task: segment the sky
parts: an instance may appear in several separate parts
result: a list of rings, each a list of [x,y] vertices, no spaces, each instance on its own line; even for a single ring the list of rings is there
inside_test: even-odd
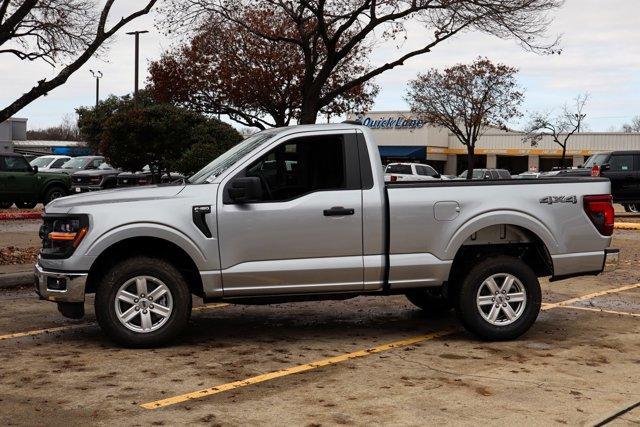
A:
[[[552,12],[553,23],[549,31],[550,36],[561,35],[562,55],[548,56],[527,52],[511,40],[504,40],[478,33],[466,33],[439,45],[430,53],[407,61],[404,66],[388,71],[374,80],[381,88],[372,110],[404,110],[408,108],[404,98],[408,81],[418,73],[433,67],[441,69],[459,63],[468,63],[481,56],[519,68],[518,80],[525,93],[525,101],[522,108],[525,117],[510,124],[515,128],[523,127],[528,113],[536,111],[555,111],[580,94],[589,92],[590,98],[586,110],[587,129],[591,131],[619,130],[621,125],[640,113],[640,0],[567,0],[562,8]],[[101,99],[111,94],[122,95],[133,91],[134,76],[134,40],[124,32],[136,30],[150,30],[140,38],[140,87],[144,86],[148,64],[179,41],[175,36],[168,37],[155,27],[156,16],[152,13],[129,24],[112,39],[100,57],[91,59],[62,86],[24,108],[15,116],[28,118],[28,129],[34,129],[59,124],[66,115],[75,116],[74,109],[82,105],[93,105],[95,101],[95,82],[89,70],[101,70],[105,76],[100,81]],[[44,63],[22,61],[4,53],[0,58],[0,105],[6,105],[31,88],[37,80],[55,75],[57,70]],[[370,58],[372,65],[381,64],[425,40],[429,36],[418,24],[408,26],[408,40],[401,46],[392,43],[382,44],[375,49]],[[116,0],[111,19],[117,19],[139,5],[142,1]]]

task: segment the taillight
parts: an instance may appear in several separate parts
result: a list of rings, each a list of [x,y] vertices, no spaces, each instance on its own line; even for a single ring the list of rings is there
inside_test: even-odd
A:
[[[600,168],[598,165],[594,165],[591,170],[591,176],[596,177],[600,176]]]
[[[394,175],[391,175],[390,177],[390,181],[393,182],[397,181],[398,179],[398,177]]]
[[[614,228],[614,209],[611,195],[588,195],[583,197],[583,204],[585,212],[598,231],[605,236],[611,236]]]

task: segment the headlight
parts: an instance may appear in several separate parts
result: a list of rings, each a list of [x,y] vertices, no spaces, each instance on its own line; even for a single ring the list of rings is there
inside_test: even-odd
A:
[[[43,242],[43,248],[40,254],[45,258],[66,258],[70,256],[82,241],[88,231],[88,220],[86,216],[69,217],[63,216],[49,216],[45,215],[43,224],[40,230],[40,236]]]

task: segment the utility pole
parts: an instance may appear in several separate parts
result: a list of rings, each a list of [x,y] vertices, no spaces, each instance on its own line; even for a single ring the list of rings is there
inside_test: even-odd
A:
[[[136,97],[138,93],[139,67],[139,34],[149,33],[145,30],[143,31],[137,31],[127,32],[126,34],[135,36],[135,56],[134,87],[134,97]]]
[[[99,70],[95,72],[93,70],[89,70],[94,78],[95,78],[96,82],[96,91],[95,98],[96,98],[95,105],[97,109],[99,102],[99,79],[103,77],[103,73]]]

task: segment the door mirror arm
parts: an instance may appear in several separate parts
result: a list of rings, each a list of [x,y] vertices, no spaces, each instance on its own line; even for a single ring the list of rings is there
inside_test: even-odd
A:
[[[31,171],[33,174],[37,174],[38,172],[38,166],[33,166],[31,167]]]

